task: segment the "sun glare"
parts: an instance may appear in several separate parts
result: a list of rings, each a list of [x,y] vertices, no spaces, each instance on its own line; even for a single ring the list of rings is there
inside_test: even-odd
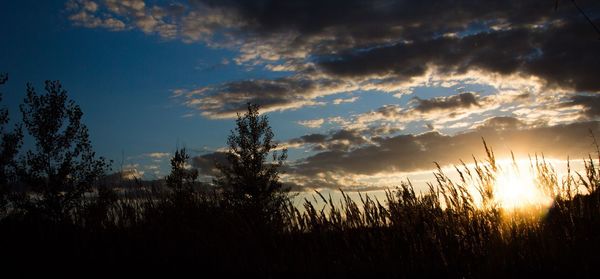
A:
[[[497,176],[494,191],[494,198],[499,205],[506,209],[518,209],[526,207],[548,207],[552,202],[552,198],[545,194],[536,184],[535,179],[535,175],[528,166],[515,166],[511,164],[500,169]]]

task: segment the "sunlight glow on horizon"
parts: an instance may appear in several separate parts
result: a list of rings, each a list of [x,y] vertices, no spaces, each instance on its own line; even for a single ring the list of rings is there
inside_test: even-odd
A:
[[[494,199],[501,208],[508,209],[516,209],[533,206],[541,206],[547,208],[552,204],[553,198],[542,191],[536,181],[536,175],[529,166],[524,166],[522,162],[509,165],[505,165],[500,170],[499,168],[494,186]]]

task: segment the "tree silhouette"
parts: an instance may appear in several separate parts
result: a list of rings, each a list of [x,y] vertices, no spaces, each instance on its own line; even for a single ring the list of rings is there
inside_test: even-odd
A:
[[[20,165],[20,175],[27,190],[34,194],[25,196],[21,203],[29,211],[41,213],[55,220],[61,220],[68,216],[72,209],[82,205],[85,192],[90,190],[95,181],[107,171],[108,165],[103,157],[97,158],[91,144],[86,126],[80,122],[83,114],[79,106],[72,100],[68,99],[67,93],[62,87],[58,81],[46,81],[45,86],[46,93],[41,95],[36,94],[35,89],[28,83],[26,99],[20,107],[23,117],[23,122],[28,132],[34,140],[35,148],[27,152]]]
[[[275,150],[278,146],[272,141],[274,136],[266,116],[259,116],[259,105],[248,103],[247,111],[243,116],[238,113],[235,131],[233,129],[228,139],[228,151],[227,156],[228,164],[217,164],[220,173],[214,181],[216,185],[222,187],[228,200],[233,203],[236,207],[257,210],[262,213],[271,214],[274,210],[278,210],[282,203],[287,197],[287,189],[283,189],[282,184],[279,180],[279,170],[287,157],[287,149],[279,153]],[[272,152],[272,161],[268,162],[268,157]]]
[[[8,109],[2,108],[0,111],[0,214],[5,214],[9,200],[10,185],[14,183],[15,173],[15,157],[22,143],[22,132],[20,127],[18,126],[11,132],[4,130],[9,121],[9,114]],[[8,79],[8,74],[0,74],[0,85],[5,84]],[[2,95],[0,92],[0,102],[2,99]]]
[[[195,169],[191,169],[187,168],[187,162],[190,158],[185,149],[183,148],[176,150],[173,158],[171,158],[171,173],[166,178],[166,185],[173,190],[173,198],[175,202],[183,202],[189,200],[193,193],[193,186],[198,176],[198,171]]]

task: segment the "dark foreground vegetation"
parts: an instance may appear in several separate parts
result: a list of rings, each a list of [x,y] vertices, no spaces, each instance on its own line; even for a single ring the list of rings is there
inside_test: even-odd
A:
[[[539,274],[592,277],[597,276],[600,259],[600,171],[592,156],[587,159],[585,173],[569,172],[568,177],[560,180],[553,169],[543,159],[532,162],[538,187],[556,198],[544,217],[532,213],[508,214],[494,202],[493,186],[498,167],[492,151],[486,145],[489,157],[473,166],[464,165],[457,168],[461,178],[454,182],[439,169],[427,193],[416,193],[409,181],[387,192],[387,200],[379,201],[365,195],[357,202],[344,193],[342,202],[315,192],[315,201],[305,200],[302,209],[292,204],[293,197],[279,182],[279,168],[286,158],[285,150],[268,159],[276,148],[267,119],[258,115],[258,106],[249,105],[246,115],[240,115],[228,141],[229,148],[228,165],[218,165],[221,175],[215,179],[214,186],[199,186],[196,172],[185,165],[189,157],[183,148],[177,151],[171,161],[172,173],[159,183],[151,184],[136,181],[132,187],[123,187],[123,180],[107,180],[108,163],[93,153],[79,107],[69,100],[58,82],[46,82],[46,93],[39,95],[31,86],[22,107],[23,122],[10,129],[7,110],[1,112],[2,133],[0,202],[0,262],[4,270],[66,272],[83,271],[87,274],[124,269],[143,273],[169,269],[175,271],[190,270],[199,275],[211,272],[256,272],[271,275],[281,272],[312,272],[325,277],[327,272],[398,277],[442,276],[447,277],[500,277]],[[21,151],[24,129],[35,143],[31,150]]]

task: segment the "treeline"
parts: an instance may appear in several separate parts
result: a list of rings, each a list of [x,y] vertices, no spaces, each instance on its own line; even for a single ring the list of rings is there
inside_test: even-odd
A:
[[[74,217],[92,208],[109,207],[108,203],[115,202],[117,193],[113,189],[121,185],[106,185],[106,179],[111,163],[104,158],[96,156],[89,138],[87,127],[81,121],[83,114],[80,107],[67,97],[67,93],[58,81],[46,81],[44,93],[38,94],[33,86],[28,83],[26,97],[19,108],[22,116],[22,121],[9,130],[9,111],[5,108],[0,111],[2,142],[0,173],[2,210],[3,215],[33,215],[56,222],[72,222]],[[213,199],[216,194],[232,207],[253,211],[260,215],[271,216],[271,211],[279,211],[289,198],[279,179],[279,169],[286,158],[286,149],[280,154],[271,151],[277,147],[272,140],[274,135],[265,116],[259,116],[258,106],[249,104],[247,114],[238,116],[236,128],[228,138],[228,164],[217,164],[220,174],[214,181]],[[171,160],[171,172],[164,180],[165,190],[158,187],[152,190],[168,194],[175,204],[185,204],[189,198],[195,194],[198,172],[188,166],[189,156],[183,148],[177,150]],[[34,141],[31,150],[22,150],[24,134]],[[0,78],[0,86],[9,79],[4,73]],[[273,162],[268,160],[273,154]]]
[[[46,82],[45,93],[39,95],[32,86],[27,86],[27,95],[21,107],[22,123],[8,128],[8,113],[4,110],[0,113],[2,124],[2,215],[0,221],[0,246],[5,270],[24,266],[59,272],[81,270],[92,273],[100,268],[114,270],[123,268],[141,272],[169,269],[176,271],[192,270],[197,274],[212,272],[254,272],[272,276],[282,272],[313,272],[322,276],[326,274],[355,275],[359,272],[387,277],[520,277],[543,274],[594,277],[600,257],[600,170],[591,156],[580,173],[569,170],[567,178],[562,180],[544,160],[532,162],[538,187],[555,197],[552,207],[540,218],[530,214],[508,214],[494,202],[493,190],[497,169],[493,151],[485,145],[488,158],[472,167],[459,166],[460,180],[454,181],[439,169],[427,192],[419,195],[408,181],[388,191],[386,200],[380,201],[363,194],[358,202],[342,192],[343,199],[339,202],[315,192],[313,202],[305,198],[302,209],[293,205],[293,195],[280,183],[279,170],[286,158],[286,151],[278,152],[267,117],[259,115],[258,105],[249,105],[246,113],[239,116],[228,140],[227,164],[216,165],[220,172],[211,187],[199,189],[196,182],[199,173],[187,164],[189,157],[184,148],[177,150],[171,160],[171,171],[162,184],[152,185],[141,184],[125,189],[113,181],[104,179],[111,163],[94,154],[85,126],[81,121],[82,112],[57,82]],[[29,135],[34,143],[31,150],[22,151],[23,135]],[[479,190],[476,194],[468,190],[472,185]]]

